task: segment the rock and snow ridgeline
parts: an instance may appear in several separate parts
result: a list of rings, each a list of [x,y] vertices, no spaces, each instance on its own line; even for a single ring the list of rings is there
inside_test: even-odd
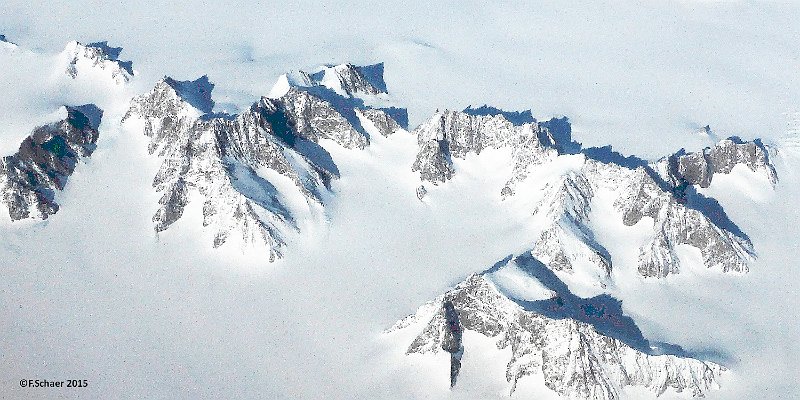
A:
[[[287,231],[296,230],[295,218],[282,200],[285,195],[262,172],[263,167],[290,179],[309,205],[322,208],[332,180],[338,178],[339,172],[329,153],[319,144],[321,140],[329,140],[347,149],[358,150],[369,145],[369,133],[360,122],[369,120],[380,134],[387,136],[402,128],[386,111],[367,107],[350,96],[369,87],[357,68],[349,64],[329,69],[343,72],[341,79],[346,97],[336,93],[315,90],[317,85],[291,86],[278,98],[263,97],[246,111],[234,116],[212,114],[211,85],[205,77],[192,82],[181,82],[164,77],[150,93],[134,99],[125,119],[138,119],[144,121],[144,134],[150,137],[149,151],[164,160],[153,184],[162,197],[159,210],[153,218],[157,232],[164,230],[181,217],[193,194],[199,195],[203,202],[203,225],[214,232],[213,247],[221,246],[232,235],[239,235],[245,243],[264,244],[269,250],[269,260],[281,258]]]
[[[719,267],[724,271],[746,272],[755,252],[748,238],[726,219],[722,221],[714,221],[722,208],[708,209],[696,193],[687,193],[688,186],[707,187],[714,173],[727,174],[739,163],[763,175],[774,184],[778,180],[764,145],[760,141],[744,142],[735,138],[722,140],[715,146],[696,153],[681,152],[650,164],[640,159],[639,165],[615,161],[592,148],[584,151],[565,132],[553,132],[552,121],[538,122],[534,120],[512,123],[501,111],[476,113],[473,108],[462,112],[446,111],[438,113],[416,128],[420,149],[411,170],[419,172],[422,185],[416,190],[421,200],[431,189],[425,185],[442,185],[455,175],[453,158],[464,159],[468,153],[480,154],[483,149],[505,147],[511,150],[512,175],[499,191],[502,198],[515,195],[514,186],[525,180],[531,169],[539,166],[543,168],[560,156],[583,155],[582,167],[571,170],[546,185],[544,198],[534,212],[546,215],[550,224],[543,227],[541,236],[534,240],[533,252],[552,269],[570,271],[575,260],[588,260],[596,266],[597,275],[609,275],[612,262],[587,225],[591,215],[590,204],[595,192],[601,190],[616,193],[615,209],[622,214],[624,225],[635,225],[645,216],[653,219],[653,237],[641,247],[638,270],[644,277],[663,277],[680,271],[680,262],[676,252],[676,246],[687,244],[700,249],[705,267]]]
[[[602,244],[606,239],[592,230],[594,198],[611,195],[613,208],[624,226],[645,224],[649,235],[638,250],[637,271],[644,278],[662,278],[683,270],[677,248],[686,244],[699,250],[704,266],[724,271],[746,272],[756,253],[748,237],[729,220],[717,202],[701,194],[717,174],[727,174],[740,164],[777,185],[777,175],[764,144],[731,138],[696,153],[682,151],[653,162],[619,155],[608,148],[585,148],[571,139],[569,122],[563,117],[539,123],[529,112],[509,112],[487,107],[438,112],[414,130],[419,150],[409,168],[420,174],[419,200],[429,201],[427,194],[459,174],[456,161],[489,149],[506,149],[511,173],[496,190],[501,200],[525,195],[521,189],[533,174],[570,157],[572,167],[543,181],[531,213],[537,217],[539,234],[529,238],[530,250],[519,257],[503,260],[491,269],[471,276],[389,330],[418,329],[407,353],[450,353],[450,385],[456,385],[464,353],[463,331],[473,331],[495,340],[498,348],[511,348],[506,374],[512,394],[521,378],[540,373],[547,387],[563,397],[581,399],[617,399],[628,386],[644,386],[658,395],[670,389],[701,396],[717,386],[723,366],[695,359],[678,349],[664,354],[655,351],[614,298],[604,295],[584,299],[574,295],[560,279],[572,275],[588,276],[604,289],[612,280],[613,260]],[[300,196],[310,209],[325,215],[326,200],[334,195],[331,183],[341,175],[326,146],[339,146],[354,152],[369,147],[371,135],[389,136],[407,128],[405,109],[367,107],[365,99],[387,96],[382,64],[362,67],[344,64],[324,67],[312,74],[301,71],[281,75],[271,92],[237,115],[214,113],[213,86],[206,76],[190,82],[165,77],[149,92],[135,98],[122,121],[149,138],[148,152],[161,162],[152,184],[161,197],[152,222],[156,232],[164,231],[183,217],[186,208],[192,201],[202,205],[202,226],[213,235],[212,247],[220,247],[231,239],[266,248],[271,262],[282,257],[290,236],[299,230],[297,211],[287,204],[287,198]],[[65,119],[35,129],[21,144],[18,152],[0,160],[0,199],[13,220],[47,218],[59,210],[54,197],[81,162],[94,151],[102,111],[91,106],[66,107]],[[131,63],[118,60],[121,49],[108,46],[105,42],[85,45],[72,41],[61,55],[69,78],[101,76],[121,85],[133,78]],[[516,279],[543,288],[544,297],[537,300],[524,299],[505,289],[498,279],[513,270]]]
[[[692,358],[674,346],[669,353],[658,352],[641,334],[630,318],[623,314],[617,301],[607,296],[584,299],[575,296],[554,276],[547,277],[545,266],[528,254],[512,259],[508,258],[481,274],[474,274],[442,295],[420,307],[417,312],[399,321],[386,332],[390,335],[395,331],[408,330],[418,332],[406,350],[406,354],[424,354],[446,352],[451,354],[450,385],[456,385],[464,354],[471,351],[461,343],[465,331],[477,332],[493,340],[498,350],[510,348],[511,355],[506,368],[509,394],[513,394],[520,380],[531,375],[542,375],[546,387],[565,398],[607,400],[620,399],[626,386],[643,386],[658,396],[669,390],[687,393],[695,397],[702,397],[711,390],[719,387],[719,377],[727,369],[717,364]],[[532,279],[543,281],[553,293],[553,297],[537,301],[528,301],[514,298],[503,292],[493,280],[492,275],[511,268],[520,269]]]
[[[38,127],[20,144],[19,149],[15,154],[0,159],[0,200],[7,210],[12,221],[27,219],[46,219],[57,212],[59,207],[55,200],[55,192],[63,190],[69,177],[75,170],[79,162],[93,153],[98,136],[98,127],[103,112],[91,104],[78,107],[64,107],[65,118],[57,122]]]
[[[74,79],[82,75],[92,73],[102,73],[108,76],[111,80],[117,84],[123,84],[129,81],[133,77],[134,73],[131,62],[119,60],[118,58],[123,48],[109,46],[107,42],[98,42],[85,45],[76,41],[69,42],[60,56],[66,74]]]
[[[436,186],[446,183],[457,173],[453,158],[464,159],[469,152],[477,154],[487,148],[510,147],[511,178],[499,191],[502,200],[515,195],[514,183],[524,182],[531,168],[552,163],[559,157],[582,157],[580,164],[547,182],[533,214],[544,216],[540,236],[532,242],[530,252],[511,261],[505,260],[484,273],[473,275],[388,330],[414,329],[418,333],[406,353],[448,352],[451,356],[450,383],[455,386],[465,351],[461,338],[466,329],[494,339],[498,349],[510,347],[512,352],[506,374],[512,394],[519,379],[527,375],[542,374],[546,386],[565,398],[588,399],[618,399],[626,386],[644,386],[659,395],[670,389],[700,397],[718,385],[719,376],[725,369],[715,363],[698,360],[679,350],[671,354],[656,354],[629,318],[614,303],[574,297],[553,272],[572,275],[576,263],[592,265],[588,274],[604,288],[612,269],[612,260],[590,228],[592,200],[600,191],[613,196],[613,206],[626,226],[636,225],[646,216],[653,232],[639,250],[638,271],[642,277],[663,277],[680,271],[681,263],[676,250],[681,244],[699,248],[704,266],[725,271],[746,272],[755,252],[747,236],[728,220],[718,203],[701,196],[693,186],[708,187],[714,174],[727,174],[740,164],[763,176],[773,185],[778,181],[766,148],[760,141],[745,142],[733,137],[697,153],[680,152],[652,163],[632,157],[625,158],[607,148],[581,149],[570,137],[562,119],[541,123],[531,119],[513,122],[498,110],[485,108],[480,114],[474,110],[438,113],[417,128],[420,149],[412,169],[420,173],[422,185],[416,190],[421,201],[429,191],[425,184]],[[523,280],[533,286],[544,284],[549,293],[542,301],[530,302],[499,289],[490,277],[510,264],[523,265]]]

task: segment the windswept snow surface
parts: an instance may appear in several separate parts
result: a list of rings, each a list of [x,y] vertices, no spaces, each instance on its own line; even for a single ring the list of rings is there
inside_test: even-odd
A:
[[[662,279],[641,279],[636,273],[637,241],[645,240],[647,219],[626,228],[608,198],[599,193],[592,205],[594,231],[617,240],[603,244],[614,259],[613,284],[607,288],[650,341],[676,343],[695,356],[718,362],[730,370],[710,399],[791,399],[800,394],[800,296],[797,288],[800,281],[800,140],[786,136],[786,119],[800,108],[799,6],[726,2],[681,2],[646,6],[619,3],[514,5],[502,7],[483,2],[415,3],[393,8],[374,2],[299,2],[261,7],[240,1],[202,7],[186,2],[157,2],[145,8],[134,2],[115,4],[10,0],[0,11],[0,33],[20,46],[0,45],[0,153],[10,155],[35,126],[61,119],[60,106],[93,103],[104,111],[97,150],[72,176],[59,198],[60,212],[46,221],[12,224],[5,213],[0,220],[0,399],[107,398],[446,399],[509,398],[504,369],[511,353],[472,331],[463,336],[467,352],[458,386],[449,390],[448,353],[428,357],[404,354],[413,332],[384,335],[383,330],[472,274],[528,249],[539,230],[530,222],[535,183],[522,187],[516,197],[530,191],[532,198],[501,201],[496,189],[504,185],[511,171],[494,161],[508,156],[492,150],[457,161],[458,175],[419,201],[414,193],[420,177],[410,169],[418,150],[415,137],[403,130],[388,137],[372,133],[367,149],[353,152],[323,139],[340,171],[325,223],[298,222],[303,228],[280,260],[270,264],[265,252],[231,243],[212,251],[202,225],[201,201],[193,201],[171,229],[155,235],[151,221],[160,197],[150,185],[161,161],[147,154],[147,138],[135,127],[119,124],[132,96],[146,92],[164,75],[190,80],[206,74],[216,86],[215,111],[237,112],[267,93],[280,73],[323,63],[385,64],[387,86],[398,106],[409,107],[410,129],[439,109],[488,104],[506,109],[532,109],[538,119],[564,114],[574,122],[575,136],[587,146],[612,144],[616,150],[650,159],[684,148],[693,152],[713,143],[696,130],[709,123],[720,136],[762,137],[776,148],[773,160],[779,180],[776,187],[744,167],[718,176],[701,192],[718,200],[730,218],[750,237],[758,256],[747,274],[723,274],[698,265]],[[65,74],[57,60],[66,43],[74,39],[87,43],[102,40],[125,48],[121,58],[133,60],[137,75],[125,84]],[[492,278],[500,289],[531,299],[546,295],[539,287],[522,286],[511,271]],[[72,389],[20,388],[20,379],[87,379],[90,387]],[[514,398],[557,398],[535,375],[520,380]],[[679,253],[692,266],[693,247]],[[653,395],[630,389],[629,399]]]

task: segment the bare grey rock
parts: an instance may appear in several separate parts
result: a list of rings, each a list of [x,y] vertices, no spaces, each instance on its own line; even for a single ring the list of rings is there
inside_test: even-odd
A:
[[[464,351],[462,340],[462,335],[463,331],[458,312],[451,301],[445,301],[442,305],[442,310],[446,324],[442,338],[441,348],[451,354],[450,383],[451,387],[455,386],[461,366],[461,361]]]
[[[528,310],[498,290],[485,274],[474,274],[448,292],[419,308],[416,313],[398,322],[386,332],[411,329],[419,332],[407,349],[407,354],[436,353],[443,350],[451,353],[451,378],[454,370],[452,358],[456,352],[467,353],[470,349],[458,344],[454,331],[473,331],[493,339],[498,349],[511,348],[511,357],[507,364],[506,378],[510,385],[509,391],[513,394],[519,381],[529,375],[542,375],[545,386],[567,399],[619,399],[625,386],[641,386],[650,390],[656,398],[670,388],[676,391],[687,391],[696,397],[701,397],[719,386],[719,377],[726,370],[720,365],[683,356],[664,354],[649,354],[627,344],[622,340],[604,335],[590,323],[570,318],[552,318],[535,311]],[[593,315],[602,311],[587,307],[582,312]],[[545,302],[558,309],[559,297]],[[454,325],[453,315],[457,316],[458,323]],[[459,354],[459,368],[462,359]]]
[[[572,273],[577,262],[594,266],[591,275],[599,279],[601,284],[610,277],[611,258],[590,229],[590,205],[596,189],[610,190],[618,194],[613,206],[622,213],[624,225],[635,225],[645,216],[654,220],[652,237],[641,247],[638,268],[641,275],[648,277],[663,277],[680,271],[680,261],[676,252],[677,245],[689,245],[700,249],[705,267],[745,273],[756,253],[746,235],[728,219],[719,203],[687,189],[687,185],[696,184],[706,188],[715,173],[729,173],[738,164],[746,165],[753,171],[763,173],[773,185],[778,180],[766,149],[759,141],[746,142],[732,138],[721,141],[715,146],[696,153],[680,153],[651,164],[635,157],[624,157],[609,148],[587,149],[584,167],[570,171],[546,185],[544,194],[533,214],[543,216],[544,225],[533,243],[533,253],[553,270]],[[516,194],[516,184],[526,179],[532,166],[545,165],[559,157],[559,152],[574,151],[564,156],[580,151],[580,145],[571,140],[567,120],[557,119],[556,124],[538,123],[528,114],[506,112],[486,106],[461,112],[438,112],[414,131],[418,138],[419,150],[411,169],[419,173],[422,181],[438,185],[448,181],[457,172],[452,161],[471,153],[480,154],[484,149],[508,147],[511,151],[512,176],[500,191],[502,200]],[[556,136],[550,132],[550,127],[560,131]],[[516,119],[518,123],[511,123],[506,116]]]
[[[350,96],[361,94],[375,95],[381,93],[386,93],[385,83],[383,81],[383,64],[379,64],[362,67],[348,63],[323,68],[323,70],[313,74],[307,74],[314,85],[325,85],[336,91],[341,91]]]
[[[427,192],[427,190],[424,185],[420,185],[416,190],[416,194],[418,199],[421,200],[426,196]]]
[[[669,159],[673,181],[684,179],[690,184],[708,187],[711,183],[714,174],[729,174],[735,166],[741,164],[747,166],[751,171],[763,174],[773,185],[777,183],[777,175],[774,168],[769,159],[769,153],[765,146],[758,140],[746,142],[736,138],[729,138],[721,141],[712,147],[706,148],[699,152],[687,153],[677,153]]]
[[[680,262],[675,251],[676,247],[683,244],[694,246],[700,250],[705,266],[709,268],[719,268],[723,271],[748,272],[748,262],[753,261],[755,252],[750,242],[718,226],[699,210],[693,209],[677,201],[670,193],[663,190],[644,169],[640,167],[628,175],[628,181],[618,187],[619,196],[613,205],[622,213],[624,223],[629,226],[635,225],[645,216],[653,219],[653,235],[640,250],[638,270],[641,275],[647,277],[663,277],[680,271]]]
[[[452,166],[452,158],[463,159],[469,153],[480,154],[484,149],[509,147],[512,151],[513,173],[505,187],[500,191],[506,193],[513,192],[513,188],[518,181],[525,179],[530,166],[542,163],[555,157],[558,153],[555,149],[547,147],[541,142],[540,137],[550,137],[546,128],[536,122],[516,125],[507,120],[502,114],[492,115],[477,115],[447,110],[438,113],[415,129],[420,148],[411,170],[420,172],[421,180],[430,182],[435,185],[451,179],[455,171]]]
[[[66,107],[67,117],[61,121],[36,128],[21,144],[17,153],[0,159],[0,191],[2,195],[2,202],[6,207],[12,220],[20,220],[29,218],[46,219],[57,212],[59,207],[55,200],[55,192],[63,190],[69,177],[75,170],[80,160],[90,156],[94,150],[98,135],[97,129],[102,112],[94,106],[88,105],[79,107]]]
[[[532,253],[553,271],[573,272],[573,264],[579,260],[588,261],[594,266],[594,274],[603,280],[608,278],[611,272],[611,261],[607,251],[595,241],[592,232],[587,225],[589,221],[590,203],[594,195],[593,188],[583,173],[571,172],[546,185],[545,194],[533,214],[544,215],[547,222],[539,238],[535,241]]]
[[[212,85],[205,76],[197,80],[184,82],[166,78],[157,83],[151,92],[133,100],[124,120],[135,119],[142,121],[145,133],[150,139],[148,150],[162,159],[162,164],[153,181],[153,187],[161,194],[160,207],[153,218],[156,231],[162,231],[181,218],[185,207],[195,198],[203,200],[203,226],[213,230],[215,248],[222,245],[235,234],[246,243],[263,244],[270,250],[270,261],[281,257],[287,233],[297,230],[294,217],[284,203],[282,192],[265,177],[264,171],[271,170],[290,179],[312,208],[322,206],[331,181],[339,177],[339,171],[329,153],[318,143],[326,138],[348,149],[362,149],[369,144],[368,135],[356,121],[359,112],[383,131],[400,129],[395,121],[383,111],[366,108],[348,108],[351,104],[325,91],[316,91],[301,87],[291,87],[279,98],[262,98],[245,111],[235,116],[213,114]]]
[[[347,97],[373,96],[387,93],[386,85],[383,76],[383,63],[365,66],[358,66],[348,63],[322,66],[317,72],[310,73],[302,70],[289,72],[280,76],[269,96],[280,97],[291,87],[309,88],[324,87],[342,96]]]
[[[389,114],[382,110],[376,109],[359,109],[357,111],[371,122],[380,133],[382,136],[387,137],[401,129],[401,127],[394,118],[392,118]]]
[[[362,149],[368,145],[368,138],[364,133],[360,132],[340,113],[328,102],[304,90],[292,88],[280,99],[287,115],[293,120],[294,127],[299,136],[314,142],[324,138],[330,139],[343,146],[350,149],[356,148]]]
[[[420,149],[411,170],[420,172],[421,180],[429,182],[435,185],[442,183],[450,179],[454,175],[454,170],[448,148],[448,142],[441,140],[430,140],[420,145]]]

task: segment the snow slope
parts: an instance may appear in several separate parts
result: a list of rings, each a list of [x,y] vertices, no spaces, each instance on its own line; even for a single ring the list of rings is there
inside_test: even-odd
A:
[[[507,149],[491,149],[456,161],[454,178],[418,201],[419,176],[410,169],[418,153],[417,138],[402,130],[386,137],[365,122],[371,141],[362,152],[321,141],[342,176],[333,183],[328,222],[306,225],[282,259],[269,264],[266,253],[233,246],[212,250],[203,223],[202,201],[192,201],[171,228],[155,235],[152,220],[162,196],[151,186],[162,162],[148,153],[148,140],[140,127],[120,124],[132,95],[146,93],[163,74],[192,78],[207,73],[222,89],[215,111],[241,111],[266,92],[279,72],[322,60],[387,61],[387,81],[417,123],[433,114],[433,109],[487,103],[520,110],[531,106],[546,119],[560,112],[574,117],[576,137],[588,145],[614,144],[616,149],[654,159],[682,147],[695,152],[712,143],[694,136],[695,125],[713,124],[715,131],[774,142],[777,185],[744,167],[719,175],[698,192],[718,200],[729,217],[748,236],[758,254],[747,274],[731,275],[701,266],[701,255],[690,247],[676,250],[682,270],[657,281],[637,275],[638,245],[651,230],[623,224],[610,196],[597,195],[590,204],[593,212],[608,211],[609,219],[592,218],[587,226],[599,235],[621,239],[602,243],[614,262],[607,288],[586,284],[584,298],[601,289],[618,299],[647,340],[678,344],[696,356],[725,365],[729,370],[708,398],[791,398],[797,391],[798,252],[796,199],[800,198],[800,154],[793,139],[779,140],[786,130],[779,114],[792,105],[797,91],[793,41],[795,7],[773,4],[758,10],[737,4],[681,4],[644,11],[628,5],[499,9],[477,5],[458,8],[440,24],[422,24],[429,10],[417,4],[402,10],[326,5],[324,14],[301,4],[246,14],[254,23],[235,23],[241,12],[172,5],[199,19],[218,15],[206,24],[186,23],[190,17],[144,32],[129,21],[158,17],[163,7],[100,9],[88,14],[71,4],[23,4],[12,1],[0,20],[16,34],[8,39],[28,46],[2,48],[2,86],[19,96],[1,98],[2,155],[12,154],[36,126],[59,120],[60,106],[93,103],[105,111],[96,152],[73,173],[59,200],[60,212],[45,222],[0,223],[0,320],[3,324],[0,396],[10,398],[146,398],[508,398],[505,368],[513,353],[468,330],[462,339],[466,348],[459,384],[449,390],[449,357],[404,355],[413,333],[382,334],[384,329],[467,278],[512,254],[523,253],[540,233],[530,214],[540,186],[521,187],[504,202],[498,194],[513,172]],[[103,17],[138,67],[128,83],[73,79],[57,63],[65,40],[106,35],[98,23],[53,24],[54,19],[86,22],[90,15]],[[18,379],[89,379],[90,387],[70,392],[20,389]],[[265,40],[263,12],[272,23],[306,14],[319,31],[292,25]],[[518,276],[494,276],[504,292],[533,299],[546,295],[540,288],[513,283]],[[540,376],[521,379],[513,397],[553,397]],[[530,51],[519,52],[520,40],[538,26],[553,30],[526,42]],[[383,21],[418,20],[399,34]],[[462,23],[479,15],[493,35]],[[354,18],[364,21],[355,32],[338,29]],[[731,32],[750,32],[749,39],[730,44]],[[622,390],[630,399],[653,393]],[[759,20],[772,20],[772,29],[759,30]],[[625,30],[602,21],[613,16]],[[493,37],[509,45],[487,47]],[[675,34],[676,41],[649,40]],[[44,45],[46,52],[25,50]]]

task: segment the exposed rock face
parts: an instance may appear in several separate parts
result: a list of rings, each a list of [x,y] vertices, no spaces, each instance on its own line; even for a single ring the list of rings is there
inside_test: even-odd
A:
[[[603,323],[625,336],[626,329],[638,331],[635,326],[629,327],[625,317],[603,307],[592,307],[590,302],[584,302],[578,307],[568,293],[561,293],[552,299],[539,302],[527,303],[506,296],[483,274],[475,274],[441,296],[419,308],[416,313],[396,323],[388,332],[403,329],[413,329],[419,332],[407,349],[407,353],[435,353],[443,350],[452,353],[458,347],[460,352],[467,353],[471,349],[462,345],[456,346],[453,324],[453,315],[457,315],[457,331],[469,330],[495,339],[498,349],[510,348],[512,354],[507,366],[506,375],[512,394],[520,380],[527,376],[542,374],[546,386],[565,398],[576,399],[618,399],[625,386],[644,386],[657,396],[670,389],[700,397],[718,386],[718,378],[726,370],[718,364],[677,355],[658,355],[618,338],[601,333],[595,325]],[[574,316],[560,315],[561,309],[575,308]],[[451,366],[451,376],[459,372]]]
[[[66,74],[73,78],[77,78],[86,69],[98,69],[107,72],[112,80],[118,84],[128,82],[133,75],[132,63],[119,60],[118,57],[123,49],[108,46],[107,42],[101,42],[84,45],[78,42],[74,41],[67,45],[61,56],[65,61],[66,66],[65,69]]]
[[[57,212],[59,207],[55,200],[55,192],[63,190],[69,177],[75,170],[80,160],[91,155],[94,150],[98,135],[97,129],[102,112],[94,106],[87,105],[79,107],[66,107],[67,116],[64,120],[36,128],[21,144],[17,153],[3,158],[0,162],[0,190],[2,194],[2,203],[8,210],[11,219],[15,221],[29,218],[44,219]]]
[[[367,66],[357,66],[347,63],[333,66],[323,66],[318,72],[310,73],[303,71],[290,72],[281,76],[270,94],[271,97],[280,97],[291,87],[326,87],[340,96],[353,97],[364,95],[387,94],[386,85],[383,78],[383,63]]]
[[[639,250],[637,269],[642,276],[660,278],[680,271],[680,262],[675,249],[680,245],[690,245],[700,250],[704,265],[708,268],[717,268],[724,272],[747,272],[749,262],[755,258],[755,252],[749,240],[717,224],[699,208],[692,208],[694,204],[681,203],[669,192],[661,188],[642,166],[632,170],[613,163],[605,163],[594,160],[587,160],[581,169],[570,171],[546,186],[545,194],[534,213],[545,215],[542,233],[533,243],[533,254],[553,270],[571,273],[576,262],[582,261],[594,266],[588,274],[602,285],[610,276],[613,261],[588,226],[592,217],[590,205],[595,192],[600,191],[610,192],[615,194],[614,208],[620,212],[624,224],[631,227],[647,216],[653,219],[652,235]]]
[[[675,250],[677,245],[686,244],[696,247],[701,251],[705,267],[717,267],[725,271],[748,272],[748,262],[752,260],[755,253],[749,240],[740,237],[718,226],[700,211],[678,202],[670,193],[663,191],[646,171],[640,167],[630,174],[626,183],[618,187],[620,195],[613,205],[622,213],[624,223],[629,226],[636,224],[645,216],[654,219],[653,235],[640,250],[638,270],[640,274],[646,277],[664,277],[669,274],[679,272],[680,263]]]
[[[276,114],[277,108],[271,100],[259,102],[247,112],[235,118],[200,118],[212,108],[207,77],[193,82],[178,82],[168,78],[157,83],[150,93],[134,100],[125,118],[136,117],[144,120],[144,133],[151,138],[149,152],[164,159],[152,185],[163,195],[159,202],[161,206],[153,217],[156,231],[163,231],[180,218],[193,193],[199,194],[203,202],[203,225],[214,230],[213,247],[221,246],[235,230],[246,243],[266,244],[272,261],[280,256],[284,241],[283,230],[294,228],[293,221],[274,187],[255,172],[260,166],[270,166],[301,183],[301,176],[310,177],[311,181],[321,182],[323,178],[312,168],[300,171],[291,163],[290,157],[302,158],[298,153],[285,154],[286,147],[275,134],[275,127],[266,119]],[[193,96],[206,93],[205,101],[203,96]]]
[[[387,137],[396,132],[402,128],[395,119],[390,116],[387,112],[379,109],[357,109],[356,112],[371,122],[382,136]]]
[[[286,110],[287,114],[294,120],[294,124],[299,136],[312,141],[316,142],[323,138],[330,139],[349,149],[362,149],[369,144],[368,136],[355,128],[348,119],[335,109],[333,105],[319,97],[315,96],[308,92],[297,88],[292,88],[280,99]]]
[[[415,161],[411,168],[415,171],[419,171],[422,180],[436,184],[444,182],[452,178],[454,171],[451,157],[449,151],[448,142],[441,140],[430,140],[420,144],[420,148]],[[420,186],[423,190],[425,186]]]
[[[697,153],[681,153],[651,164],[634,157],[625,157],[607,148],[588,149],[583,167],[570,169],[545,186],[545,194],[534,211],[542,223],[540,236],[532,239],[533,253],[553,270],[572,273],[577,262],[594,266],[590,275],[599,279],[601,287],[610,276],[612,260],[589,227],[592,217],[590,205],[596,191],[612,191],[617,197],[613,206],[622,213],[624,225],[635,225],[644,217],[653,218],[653,235],[640,249],[638,270],[644,277],[663,277],[680,271],[680,262],[675,249],[680,245],[690,245],[700,249],[705,267],[717,267],[724,271],[746,272],[756,254],[748,238],[729,220],[717,202],[687,189],[686,185],[708,186],[714,173],[729,173],[739,162],[764,175],[773,183],[778,181],[766,151],[759,141],[744,142],[734,138],[721,141],[717,146]],[[516,185],[527,178],[530,171],[537,166],[544,168],[559,156],[580,152],[580,145],[571,139],[568,121],[561,118],[538,124],[529,113],[511,113],[486,106],[461,112],[438,112],[413,132],[418,136],[419,150],[411,170],[419,172],[422,183],[416,191],[421,200],[429,190],[424,184],[438,185],[448,181],[457,173],[452,160],[490,148],[510,147],[512,175],[500,192],[502,199],[514,195]]]
[[[185,208],[195,196],[203,200],[203,225],[214,232],[213,246],[218,247],[236,233],[245,243],[264,244],[269,249],[271,261],[280,258],[286,242],[286,234],[297,229],[295,218],[282,199],[288,194],[281,192],[268,178],[270,170],[288,178],[313,209],[321,208],[332,179],[338,178],[339,172],[329,153],[317,143],[326,138],[347,149],[364,149],[369,143],[369,135],[360,124],[360,116],[371,122],[380,133],[387,135],[399,128],[395,120],[383,111],[361,106],[343,97],[310,87],[291,86],[280,98],[262,98],[246,111],[234,116],[213,114],[212,85],[203,77],[195,81],[183,82],[165,78],[149,93],[134,99],[124,120],[135,118],[144,121],[144,133],[150,138],[149,151],[162,159],[162,165],[152,184],[162,196],[159,209],[153,217],[156,231],[162,231],[181,218]]]
[[[768,151],[758,140],[746,142],[736,138],[729,138],[721,141],[714,146],[698,152],[688,153],[679,152],[668,159],[672,181],[684,180],[693,185],[698,185],[704,188],[710,185],[714,174],[729,174],[735,165],[741,164],[745,165],[751,170],[762,174],[774,185],[777,181],[777,175],[774,168],[770,162]]]
[[[589,261],[594,267],[593,273],[602,280],[607,279],[611,272],[611,261],[606,250],[596,242],[591,231],[588,227],[591,200],[594,194],[592,186],[582,173],[570,172],[546,186],[544,196],[534,213],[546,215],[546,219],[549,223],[534,244],[533,254],[554,271],[572,272],[574,263],[579,260]]]
[[[408,120],[407,111],[401,107],[375,108],[365,105],[363,96],[382,95],[388,95],[383,77],[383,63],[367,66],[356,66],[348,63],[334,66],[323,66],[319,72],[309,73],[302,70],[281,75],[270,92],[269,98],[279,99],[290,98],[290,103],[297,107],[287,107],[299,122],[299,129],[307,133],[316,129],[324,131],[337,131],[322,125],[336,126],[346,136],[351,136],[348,148],[355,147],[363,148],[369,141],[369,135],[361,125],[361,121],[367,121],[384,137],[406,127]],[[355,138],[359,134],[365,138]],[[349,123],[351,129],[345,129]],[[383,103],[388,97],[383,96]]]
[[[383,80],[383,64],[378,64],[369,66],[361,67],[347,63],[330,67],[325,67],[322,71],[309,75],[311,81],[315,84],[324,85],[341,94],[345,94],[351,96],[357,94],[364,94],[375,95],[381,93],[387,93],[385,84]]]
[[[453,111],[438,112],[414,131],[418,138],[420,149],[412,168],[413,171],[419,171],[422,181],[437,185],[451,179],[454,173],[452,157],[463,159],[469,153],[480,154],[484,149],[507,147],[512,149],[512,158],[513,172],[506,185],[502,190],[503,195],[510,195],[516,183],[525,179],[530,166],[548,161],[557,155],[556,150],[546,147],[541,143],[540,137],[550,137],[546,128],[536,122],[516,125],[507,120],[502,114],[490,115],[477,115]]]
[[[442,310],[445,321],[445,325],[441,342],[441,348],[451,354],[450,383],[451,387],[455,386],[456,382],[461,366],[461,361],[464,351],[462,343],[462,336],[463,330],[460,321],[458,312],[451,301],[445,301],[442,305]]]

